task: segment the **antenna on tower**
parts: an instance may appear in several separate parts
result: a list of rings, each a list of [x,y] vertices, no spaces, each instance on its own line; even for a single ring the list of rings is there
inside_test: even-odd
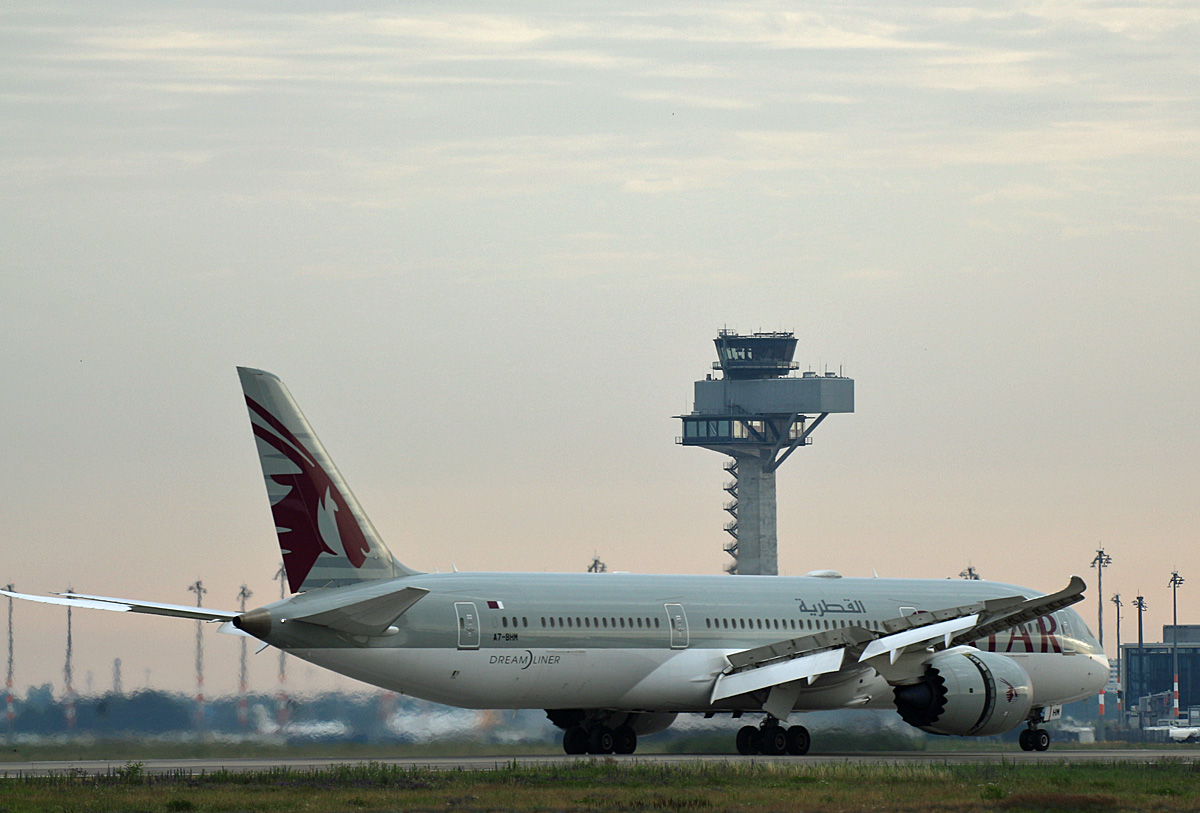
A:
[[[239,700],[237,714],[239,725],[245,727],[248,721],[248,708],[247,693],[248,689],[247,670],[247,639],[243,635],[240,639]],[[247,585],[242,584],[236,597],[240,603],[240,610],[243,615],[246,611],[246,601],[252,596],[252,592],[248,589]]]
[[[195,665],[197,677],[196,714],[196,726],[202,726],[204,717],[204,689],[202,621],[196,620],[196,644]],[[188,586],[188,591],[196,593],[197,607],[202,607],[202,596],[208,592],[203,586],[201,580],[197,580],[194,584]]]

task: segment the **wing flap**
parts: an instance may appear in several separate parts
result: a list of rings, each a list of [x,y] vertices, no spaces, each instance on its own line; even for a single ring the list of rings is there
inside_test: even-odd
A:
[[[710,702],[806,678],[810,683],[821,675],[841,670],[845,654],[845,648],[836,648],[792,658],[774,661],[765,665],[743,671],[720,675],[716,680]]]
[[[858,660],[864,662],[872,658],[887,654],[891,663],[895,663],[896,659],[907,647],[940,641],[946,647],[956,634],[976,626],[979,616],[975,614],[959,618],[954,618],[884,636],[871,641],[864,649]]]

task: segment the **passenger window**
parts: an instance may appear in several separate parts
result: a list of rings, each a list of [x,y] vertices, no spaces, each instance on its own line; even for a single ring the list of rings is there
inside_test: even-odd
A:
[[[522,617],[522,626],[526,628],[528,627],[528,622],[527,617]]]
[[[508,618],[506,617],[502,617],[502,626],[506,628],[508,627]]]

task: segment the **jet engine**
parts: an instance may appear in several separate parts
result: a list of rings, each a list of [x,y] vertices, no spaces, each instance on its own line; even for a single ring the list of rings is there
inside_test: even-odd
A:
[[[894,691],[895,706],[905,722],[926,732],[940,735],[985,736],[1006,732],[1026,721],[1031,707],[1031,682],[1028,674],[1015,660],[999,654],[961,647],[937,654],[927,664],[924,676],[916,683],[895,686]]]

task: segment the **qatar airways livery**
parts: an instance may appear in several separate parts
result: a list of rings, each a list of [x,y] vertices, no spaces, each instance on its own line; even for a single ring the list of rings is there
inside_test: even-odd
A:
[[[1069,607],[1083,598],[1084,584],[1077,576],[1053,595],[987,581],[844,578],[830,570],[802,576],[672,576],[619,574],[421,573],[402,565],[385,546],[281,380],[261,370],[238,368],[292,596],[245,613],[70,593],[50,596],[6,595],[53,604],[216,621],[304,660],[386,689],[441,703],[470,708],[539,708],[561,729],[566,753],[633,753],[639,736],[663,730],[681,713],[761,715],[761,725],[742,727],[735,743],[740,754],[805,754],[811,741],[806,727],[788,720],[805,711],[850,708],[895,709],[906,723],[933,734],[988,736],[1024,726],[1019,741],[1024,750],[1045,750],[1050,736],[1040,725],[1061,713],[1061,704],[1095,695],[1108,679],[1108,660],[1080,617]]]

